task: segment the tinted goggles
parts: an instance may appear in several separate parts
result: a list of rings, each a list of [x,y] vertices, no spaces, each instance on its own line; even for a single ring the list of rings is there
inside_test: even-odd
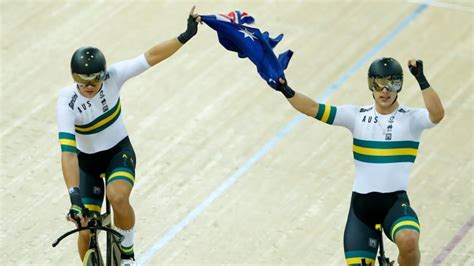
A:
[[[92,85],[96,84],[105,79],[105,72],[103,71],[100,72],[91,74],[82,74],[74,73],[72,74],[74,81],[75,81],[79,84],[86,85]]]
[[[402,79],[384,78],[370,78],[369,76],[368,81],[370,90],[374,91],[381,92],[384,88],[391,92],[397,92],[401,90],[402,86]]]

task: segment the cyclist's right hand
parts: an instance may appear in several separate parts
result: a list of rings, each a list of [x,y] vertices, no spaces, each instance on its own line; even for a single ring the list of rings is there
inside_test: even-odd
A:
[[[78,187],[73,187],[69,189],[69,193],[71,204],[68,215],[67,216],[67,220],[74,222],[77,226],[81,225],[82,227],[87,226],[89,214],[88,209],[83,205],[80,194],[80,191]]]

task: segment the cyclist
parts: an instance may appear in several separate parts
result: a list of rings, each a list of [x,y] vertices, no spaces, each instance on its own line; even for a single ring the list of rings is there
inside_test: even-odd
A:
[[[188,18],[186,30],[176,38],[169,39],[152,47],[142,54],[134,58],[107,66],[105,57],[99,49],[94,47],[81,47],[74,52],[71,59],[71,71],[74,82],[71,86],[66,87],[61,90],[57,103],[57,117],[61,150],[61,160],[63,176],[70,196],[71,207],[67,216],[68,220],[80,222],[83,226],[87,225],[87,216],[100,213],[104,195],[104,178],[106,183],[106,194],[114,212],[114,224],[117,231],[125,236],[120,246],[123,265],[134,265],[134,235],[135,215],[129,199],[135,180],[136,157],[123,120],[121,109],[120,91],[124,83],[131,78],[140,74],[171,56],[197,33],[197,25],[200,20],[199,14],[194,13],[195,7],[193,7]],[[82,261],[89,245],[89,232],[83,231],[79,234],[78,245],[79,253]]]
[[[409,108],[398,103],[398,93],[402,90],[403,78],[403,69],[394,58],[381,58],[372,62],[368,71],[368,84],[374,100],[373,104],[360,107],[350,105],[334,106],[318,103],[306,96],[291,89],[285,79],[281,79],[276,89],[283,93],[293,107],[300,112],[328,124],[342,126],[350,130],[353,136],[353,153],[356,171],[350,207],[344,234],[344,248],[347,265],[362,265],[364,260],[367,265],[374,265],[379,244],[375,224],[381,224],[386,235],[397,245],[399,252],[398,261],[400,265],[420,265],[419,238],[420,225],[416,213],[411,207],[407,193],[408,177],[416,157],[422,130],[433,127],[444,118],[444,110],[440,99],[423,74],[423,61],[413,59],[408,62],[409,69],[419,83],[426,108]]]

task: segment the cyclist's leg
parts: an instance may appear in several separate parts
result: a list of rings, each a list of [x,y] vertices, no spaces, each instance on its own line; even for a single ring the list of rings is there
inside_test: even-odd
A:
[[[397,193],[398,199],[389,211],[384,222],[384,231],[388,238],[397,245],[399,251],[398,262],[401,265],[419,265],[420,261],[419,239],[420,225],[415,211],[410,207],[410,203],[406,192],[401,192]]]
[[[344,248],[346,261],[347,265],[375,265],[375,260],[379,243],[377,233],[374,226],[367,225],[360,220],[355,213],[353,205],[354,195],[353,195],[344,233]]]
[[[99,174],[91,173],[84,170],[80,168],[80,184],[81,198],[83,202],[85,207],[89,210],[91,216],[100,214],[104,193],[104,184]],[[81,259],[82,261],[85,254],[89,247],[90,241],[90,234],[88,230],[84,230],[79,233],[78,246]]]
[[[129,148],[119,152],[114,155],[107,171],[107,195],[114,212],[114,223],[117,231],[124,235],[125,237],[121,244],[122,258],[126,259],[134,256],[133,248],[135,216],[134,211],[130,203],[129,199],[135,179],[135,155],[131,146]]]

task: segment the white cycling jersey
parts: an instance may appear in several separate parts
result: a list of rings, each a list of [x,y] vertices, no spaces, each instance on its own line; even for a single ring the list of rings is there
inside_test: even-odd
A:
[[[429,118],[429,112],[425,109],[417,108],[417,109],[400,106],[391,114],[383,115],[376,112],[374,104],[362,107],[352,106],[332,106],[321,104],[315,118],[328,124],[342,126],[350,130],[353,136],[353,153],[356,170],[353,191],[360,193],[379,192],[385,193],[403,190],[406,191],[408,183],[409,174],[416,157],[422,130],[436,126]]]
[[[143,53],[138,57],[111,65],[107,70],[106,77],[100,90],[95,96],[91,98],[83,97],[79,92],[76,83],[68,87],[61,89],[57,103],[57,119],[60,143],[62,151],[77,152],[77,149],[82,152],[90,154],[110,149],[123,139],[128,135],[121,113],[120,91],[123,84],[129,79],[142,73],[150,67]]]

